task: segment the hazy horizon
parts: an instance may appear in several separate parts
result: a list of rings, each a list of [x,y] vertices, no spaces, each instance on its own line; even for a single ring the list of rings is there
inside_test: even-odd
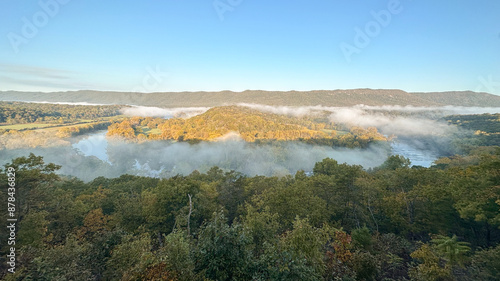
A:
[[[365,90],[370,90],[375,91],[380,90],[395,91],[401,91],[412,94],[425,93],[437,93],[460,92],[472,92],[482,94],[487,94],[495,96],[500,96],[500,94],[491,93],[486,91],[462,90],[454,90],[432,91],[434,90],[426,91],[409,91],[404,89],[390,88],[333,88],[331,89],[322,89],[300,90],[278,90],[256,89],[248,89],[239,91],[227,90],[229,89],[224,90],[210,91],[206,90],[194,91],[163,91],[141,92],[126,91],[104,90],[83,89],[67,90],[52,91],[32,90],[15,90],[11,89],[5,90],[0,90],[0,93],[5,92],[15,92],[38,93],[54,93],[77,92],[99,92],[122,93],[154,94],[155,93],[212,93],[231,92],[235,93],[254,92],[315,92],[342,91]]]

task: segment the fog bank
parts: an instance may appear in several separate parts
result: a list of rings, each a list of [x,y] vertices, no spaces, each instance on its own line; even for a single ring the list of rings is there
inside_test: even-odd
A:
[[[350,126],[375,127],[383,134],[407,137],[410,136],[442,136],[457,133],[457,128],[449,125],[441,118],[448,115],[467,114],[500,113],[500,108],[496,107],[467,107],[453,106],[431,107],[399,106],[388,105],[386,106],[376,106],[358,105],[350,107],[336,107],[314,106],[293,107],[287,106],[273,106],[254,104],[242,104],[239,106],[243,106],[264,112],[298,117],[309,116],[327,115],[331,122],[343,124]]]
[[[187,175],[196,170],[204,173],[214,165],[226,170],[234,170],[250,176],[258,175],[271,176],[282,176],[295,173],[299,170],[312,171],[314,164],[328,157],[335,159],[340,163],[344,163],[361,165],[366,168],[380,166],[390,153],[388,147],[383,145],[371,147],[367,149],[348,149],[309,145],[301,143],[289,142],[276,144],[258,145],[231,138],[227,141],[209,142],[202,142],[197,144],[175,143],[164,141],[145,142],[140,144],[117,140],[107,140],[102,133],[99,138],[89,142],[80,143],[78,148],[70,146],[46,148],[6,150],[0,151],[0,158],[3,164],[16,157],[26,156],[31,152],[43,156],[46,162],[51,162],[62,165],[61,174],[72,175],[87,181],[99,176],[114,177],[124,174],[164,177],[169,177],[178,174]]]

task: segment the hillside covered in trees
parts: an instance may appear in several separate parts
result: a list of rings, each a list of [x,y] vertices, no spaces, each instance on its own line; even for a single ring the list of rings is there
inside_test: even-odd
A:
[[[8,179],[15,169],[17,230],[15,246],[2,243],[0,270],[2,280],[385,280],[497,280],[500,272],[500,152],[498,148],[478,150],[473,154],[460,158],[450,158],[441,165],[430,168],[410,168],[408,159],[393,155],[380,167],[367,171],[360,166],[341,164],[328,158],[316,164],[311,176],[299,172],[294,176],[281,177],[245,176],[232,171],[224,172],[215,166],[204,174],[195,171],[190,175],[163,179],[125,175],[118,178],[97,178],[89,183],[56,175],[59,166],[45,163],[42,158],[34,155],[14,159],[0,172],[0,193],[7,199]],[[17,261],[14,274],[7,274],[6,256],[10,251],[14,247]],[[2,230],[0,240],[6,242],[8,233]],[[7,213],[1,212],[5,222]]]
[[[275,91],[249,90],[241,92],[224,91],[216,92],[157,92],[151,93],[96,91],[89,90],[45,93],[35,92],[0,91],[0,100],[64,102],[83,102],[101,104],[112,104],[166,107],[191,107],[204,106],[213,107],[227,105],[235,105],[241,103],[256,103],[277,106],[314,106],[318,105],[329,106],[352,106],[360,104],[377,106],[386,105],[441,106],[452,105],[461,106],[500,107],[500,97],[492,94],[464,91],[413,93],[395,89],[340,89],[336,90],[290,91]]]
[[[456,115],[448,116],[445,118],[449,123],[457,126],[460,128],[474,132],[474,136],[469,136],[468,138],[470,143],[481,146],[500,146],[500,114],[499,113],[495,114],[467,115]]]
[[[373,127],[365,129],[358,127],[353,127],[346,131],[344,127],[330,122],[327,118],[317,117],[292,117],[263,112],[245,107],[237,106],[214,107],[202,114],[186,119],[179,118],[167,119],[144,117],[146,118],[134,117],[111,125],[108,129],[108,136],[117,136],[137,140],[153,139],[181,141],[212,141],[220,139],[232,134],[237,135],[247,142],[274,140],[279,141],[303,141],[311,143],[326,144],[335,146],[358,147],[364,147],[374,141],[383,141],[388,140]]]

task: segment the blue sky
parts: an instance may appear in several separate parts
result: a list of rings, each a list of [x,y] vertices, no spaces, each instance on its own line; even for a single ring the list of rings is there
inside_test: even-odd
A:
[[[445,0],[441,1],[421,0],[289,0],[285,1],[253,0],[220,0],[198,1],[178,0],[110,1],[48,0],[34,1],[0,0],[0,90],[59,91],[84,89],[152,92],[159,91],[280,90],[298,90],[376,88],[400,89],[410,91],[478,90],[500,95],[500,1]]]

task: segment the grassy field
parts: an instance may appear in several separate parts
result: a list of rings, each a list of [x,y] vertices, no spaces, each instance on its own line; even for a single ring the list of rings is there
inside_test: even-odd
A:
[[[0,126],[0,129],[9,130],[24,130],[29,129],[27,130],[43,128],[48,127],[54,126],[57,124],[43,124],[33,123],[29,123],[27,124],[22,124],[8,125],[4,125]]]
[[[161,130],[156,128],[155,129],[151,129],[149,133],[150,134],[157,134],[157,135],[161,134]]]
[[[119,115],[120,116],[105,117],[99,118],[95,120],[87,119],[82,119],[75,122],[62,124],[52,123],[53,124],[47,123],[30,123],[24,124],[4,125],[0,125],[0,130],[34,130],[38,131],[47,130],[58,130],[65,127],[78,127],[87,126],[87,125],[100,123],[104,121],[108,121],[120,119],[125,116]],[[149,132],[154,134],[160,132],[154,132],[154,129],[153,132]]]
[[[154,129],[150,129],[150,128],[146,126],[143,126],[141,127],[144,134],[147,135],[153,134],[157,135],[161,134],[161,131],[160,130],[156,128]]]
[[[337,137],[338,136],[341,136],[349,133],[349,131],[345,131],[339,130],[335,131],[335,130],[322,129],[321,131],[326,132],[324,133],[331,134],[332,132],[336,132]]]
[[[57,130],[64,127],[75,127],[84,126],[95,123],[99,122],[100,121],[86,120],[84,121],[86,122],[81,121],[73,123],[59,124],[30,123],[26,124],[22,124],[8,125],[0,126],[0,131],[1,129],[8,130],[38,130],[36,131],[43,130]]]

